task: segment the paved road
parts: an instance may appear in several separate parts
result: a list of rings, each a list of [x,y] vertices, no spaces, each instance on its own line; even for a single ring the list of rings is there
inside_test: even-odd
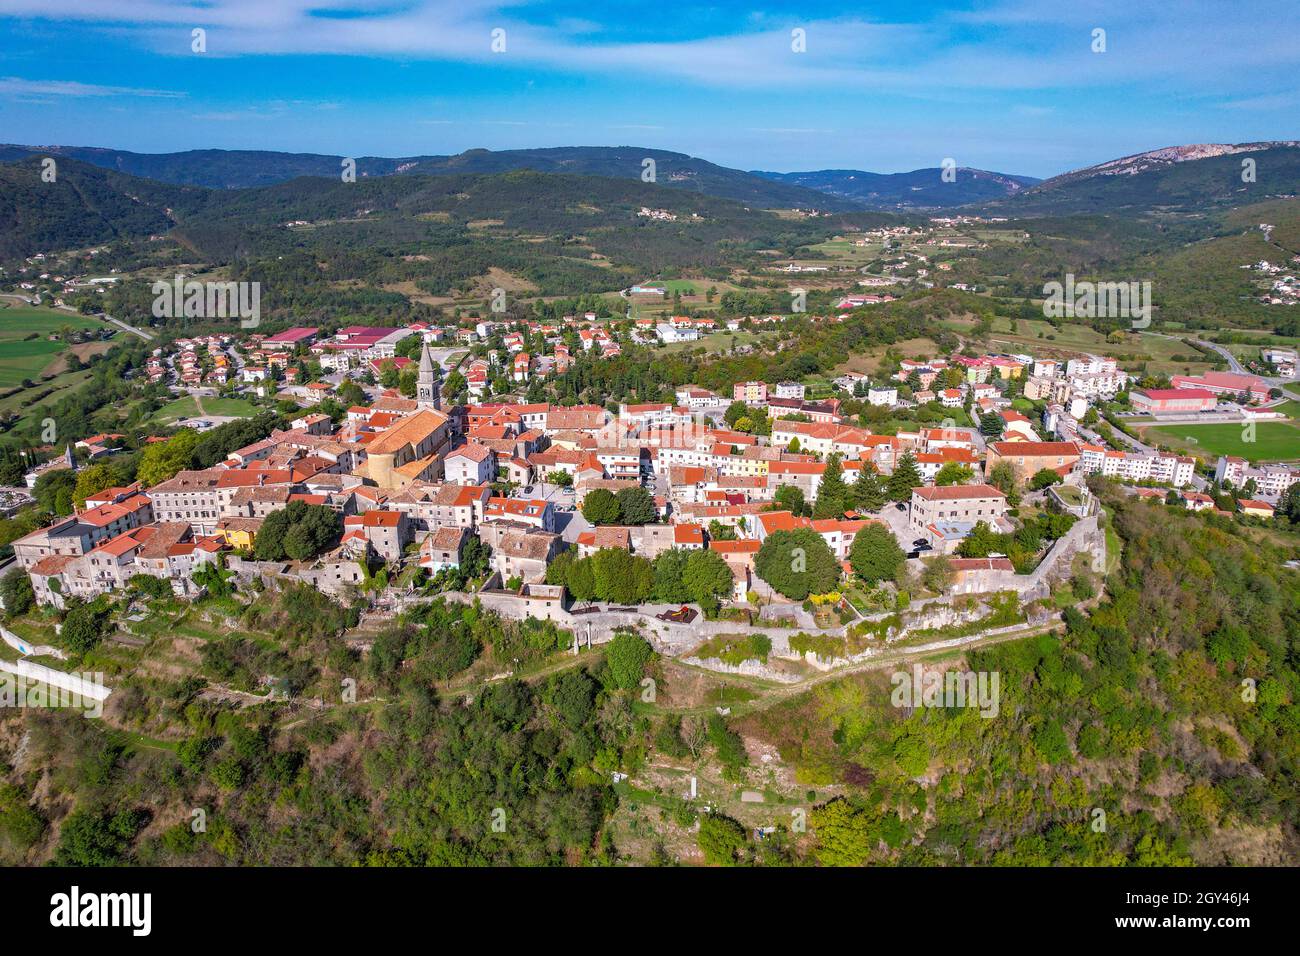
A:
[[[1223,346],[1197,339],[1191,339],[1193,344],[1213,351],[1225,358],[1232,372],[1238,374],[1251,374],[1245,369],[1231,352]]]
[[[151,341],[156,337],[152,334],[130,325],[122,321],[105,314],[101,314],[101,318],[125,331],[133,334],[141,338],[146,341]]]
[[[1244,367],[1228,349],[1217,344],[1197,339],[1193,339],[1193,344],[1212,350],[1227,360],[1230,370],[1235,374],[1251,375],[1255,374]],[[1297,386],[1297,380],[1265,376],[1257,376],[1267,383],[1271,387],[1277,387],[1282,389],[1289,398],[1300,399],[1300,394],[1289,391],[1289,387]]]

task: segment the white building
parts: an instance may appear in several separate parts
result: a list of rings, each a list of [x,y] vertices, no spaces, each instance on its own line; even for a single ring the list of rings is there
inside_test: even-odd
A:
[[[659,323],[656,327],[656,333],[660,341],[665,344],[688,341],[697,341],[701,333],[695,328],[678,328],[668,323]]]
[[[1195,459],[1160,453],[1154,455],[1111,450],[1093,445],[1081,445],[1079,467],[1084,474],[1100,473],[1105,476],[1131,481],[1149,480],[1180,488],[1191,482],[1195,472]]]
[[[868,389],[867,400],[870,405],[894,407],[898,404],[897,388],[893,386],[873,386]]]

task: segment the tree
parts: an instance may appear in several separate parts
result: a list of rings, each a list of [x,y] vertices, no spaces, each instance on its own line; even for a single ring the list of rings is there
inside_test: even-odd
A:
[[[730,567],[722,556],[714,551],[706,549],[688,550],[682,573],[683,584],[690,598],[711,613],[719,601],[731,595],[734,587],[734,580]]]
[[[73,508],[73,500],[76,478],[73,471],[61,468],[43,473],[37,478],[33,493],[38,505],[42,510],[58,516],[71,515]]]
[[[79,471],[76,476],[73,498],[78,508],[84,508],[87,498],[116,484],[116,476],[115,469],[109,464],[101,462],[87,466]]]
[[[1057,471],[1047,468],[1043,468],[1036,472],[1031,478],[1029,482],[1029,488],[1033,491],[1039,491],[1056,484],[1063,482],[1063,478]]]
[[[762,579],[787,598],[802,602],[811,594],[821,594],[833,590],[841,575],[840,567],[824,538],[811,528],[803,528],[790,531],[778,531],[768,536],[755,556],[755,570]]]
[[[964,484],[970,481],[974,475],[973,470],[968,466],[959,462],[948,462],[939,469],[934,480],[937,486],[944,486]]]
[[[555,470],[547,473],[546,478],[547,483],[563,487],[570,487],[573,482],[573,477],[568,472],[561,470]]]
[[[955,572],[951,560],[945,555],[941,554],[923,561],[923,570],[921,574],[921,583],[927,590],[941,594],[947,591],[951,586],[955,577]]]
[[[131,590],[141,594],[160,599],[172,597],[174,593],[169,579],[144,573],[137,573],[132,576],[128,583]]]
[[[997,488],[1009,497],[1015,490],[1018,482],[1018,476],[1015,468],[1010,462],[1001,461],[988,474],[988,483]]]
[[[866,863],[878,841],[872,832],[870,815],[842,797],[838,797],[812,810],[810,821],[817,835],[817,857],[823,864],[831,866],[860,866]]]
[[[977,521],[970,533],[961,542],[958,546],[958,553],[961,557],[974,558],[982,558],[994,554],[1005,554],[1009,544],[1009,536],[996,532],[984,521]]]
[[[684,603],[693,600],[684,580],[687,553],[684,549],[672,548],[662,552],[653,560],[654,586],[652,594],[655,602],[674,604]]]
[[[268,514],[257,534],[254,545],[254,554],[257,560],[270,561],[291,560],[308,560],[335,546],[342,532],[342,521],[337,512],[327,506],[311,505],[301,501],[295,501]]]
[[[868,585],[874,585],[881,581],[893,579],[906,561],[906,556],[898,544],[893,534],[885,525],[871,523],[858,532],[850,549],[850,563],[854,570]]]
[[[739,420],[744,417],[747,417],[750,413],[749,407],[742,401],[733,401],[724,414],[724,419],[728,425],[734,428]]]
[[[131,841],[149,820],[146,811],[121,810],[111,816],[83,809],[72,812],[60,825],[60,841],[54,856],[54,864],[63,867],[105,867],[119,865],[127,852]]]
[[[191,429],[182,429],[166,441],[147,445],[141,455],[136,477],[146,489],[172,477],[179,472],[192,467],[194,454],[199,442],[199,435]]]
[[[632,690],[638,687],[643,676],[645,667],[654,655],[653,649],[645,639],[636,634],[624,631],[619,633],[608,643],[605,658],[613,685],[619,689]]]
[[[491,547],[485,544],[477,537],[469,537],[463,549],[459,568],[470,579],[484,576],[488,571],[491,554]]]
[[[841,465],[841,456],[836,452],[827,457],[826,465],[820,482],[812,517],[819,519],[833,518],[838,519],[843,517],[849,498],[848,489],[843,480],[843,471]]]
[[[717,519],[712,519],[707,528],[710,539],[720,541],[732,541],[737,540],[737,534],[733,527],[721,524]]]
[[[0,579],[0,598],[3,602],[5,615],[9,617],[21,616],[31,609],[35,602],[34,593],[29,575],[20,569],[16,568]]]
[[[803,490],[796,486],[783,484],[778,487],[773,498],[774,510],[790,512],[797,517],[805,516],[807,506]]]
[[[1276,515],[1284,516],[1294,523],[1300,523],[1300,482],[1295,482],[1289,486],[1279,498]]]
[[[225,570],[223,555],[218,555],[218,561],[204,561],[191,575],[191,580],[198,586],[205,589],[210,597],[219,598],[229,597],[233,590],[230,580],[234,574]]]
[[[852,487],[850,496],[857,511],[878,512],[889,501],[886,485],[879,473],[869,464],[864,462]]]
[[[887,488],[889,499],[895,502],[906,502],[911,500],[912,489],[923,485],[923,479],[916,462],[914,454],[909,450],[903,453],[898,459],[894,469],[887,482]]]
[[[108,612],[97,602],[89,604],[78,602],[71,605],[65,614],[60,631],[61,642],[73,653],[84,654],[99,644],[105,634],[108,624]]]
[[[629,525],[642,525],[654,523],[658,520],[658,509],[650,492],[639,485],[619,490],[616,497],[622,523]]]
[[[707,727],[703,718],[695,715],[687,715],[682,718],[679,732],[682,742],[689,752],[692,760],[698,760],[708,739]]]
[[[1001,436],[1005,429],[1005,423],[1001,416],[995,412],[991,412],[982,416],[981,415],[979,428],[982,435],[988,438],[997,438]]]
[[[602,548],[590,557],[581,561],[591,562],[596,596],[603,600],[619,604],[633,605],[642,603],[648,599],[654,589],[654,575],[652,566],[649,561],[620,548]]]
[[[603,488],[597,488],[587,493],[583,500],[581,508],[584,518],[593,525],[613,524],[619,522],[621,515],[621,508],[618,500],[612,492]]]
[[[586,602],[594,600],[597,596],[596,580],[593,563],[590,559],[579,559],[572,565],[566,580],[566,586],[576,600]]]
[[[735,820],[720,813],[714,812],[700,817],[697,841],[707,863],[719,866],[734,866],[738,860],[738,856],[746,844],[746,836],[744,828]]]
[[[355,406],[365,406],[369,400],[360,385],[350,379],[345,379],[336,390],[337,399],[345,409]]]

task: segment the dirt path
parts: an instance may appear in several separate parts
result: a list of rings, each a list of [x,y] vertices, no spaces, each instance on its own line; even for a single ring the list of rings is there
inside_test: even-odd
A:
[[[844,678],[857,673],[917,662],[933,656],[961,653],[1010,641],[1020,640],[1060,630],[1065,626],[1060,620],[1015,631],[948,645],[943,642],[892,651],[852,664],[819,673],[806,679],[791,683],[778,684],[758,678],[748,678],[743,675],[726,674],[676,660],[679,665],[715,675],[736,678],[759,695],[755,700],[731,706],[732,714],[736,716],[765,709],[806,692],[819,685]],[[700,708],[682,708],[681,713],[700,712]]]

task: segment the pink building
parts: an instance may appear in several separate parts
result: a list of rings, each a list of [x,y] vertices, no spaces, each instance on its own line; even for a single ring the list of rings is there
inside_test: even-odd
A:
[[[1150,414],[1194,413],[1214,410],[1218,400],[1215,393],[1206,389],[1186,387],[1181,388],[1133,390],[1130,394],[1130,401],[1135,409]]]

